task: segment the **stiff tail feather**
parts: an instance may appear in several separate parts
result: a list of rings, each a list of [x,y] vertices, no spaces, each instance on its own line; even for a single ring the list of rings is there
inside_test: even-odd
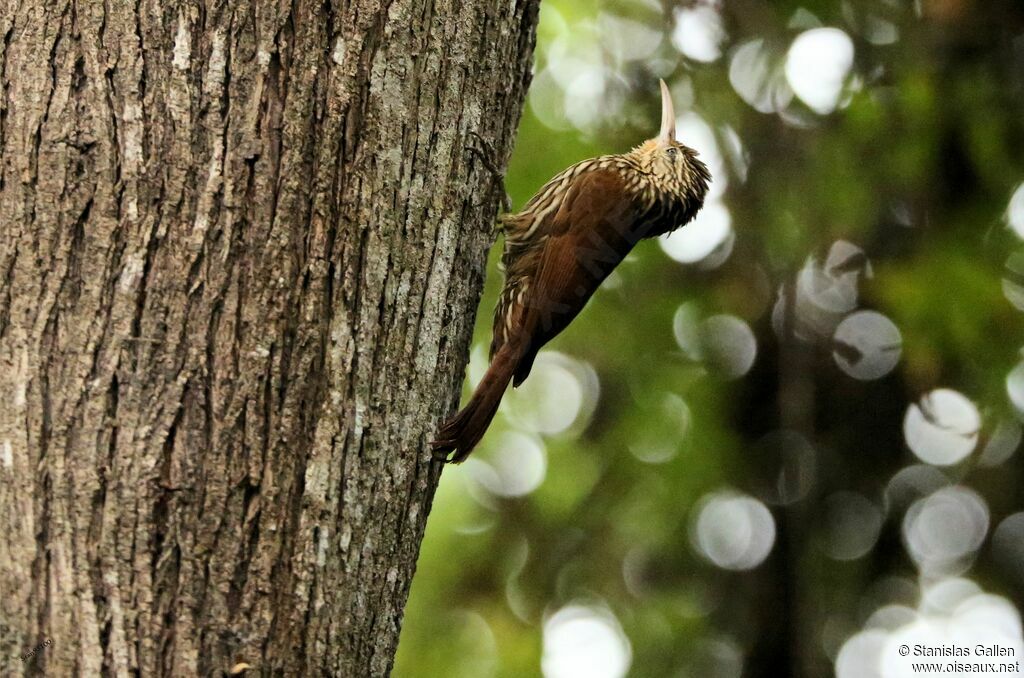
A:
[[[508,384],[516,370],[522,351],[507,342],[495,355],[487,371],[466,406],[442,425],[437,438],[431,445],[436,456],[447,458],[448,453],[455,452],[449,461],[455,464],[465,460],[482,438],[495,414]]]

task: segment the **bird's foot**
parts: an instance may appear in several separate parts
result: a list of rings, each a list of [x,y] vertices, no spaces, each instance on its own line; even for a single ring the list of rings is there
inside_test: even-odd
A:
[[[502,191],[501,204],[503,212],[507,213],[511,212],[512,206],[510,196],[505,188],[503,172],[498,169],[495,160],[496,154],[492,146],[476,131],[470,130],[467,135],[476,140],[478,145],[468,144],[465,147],[479,158],[484,167],[492,176],[494,183]],[[495,227],[500,231],[501,227],[500,223]]]

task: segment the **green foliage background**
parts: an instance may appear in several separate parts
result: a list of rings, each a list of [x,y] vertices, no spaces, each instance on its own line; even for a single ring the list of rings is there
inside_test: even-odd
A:
[[[677,7],[626,1],[543,0],[535,83],[508,171],[507,187],[517,208],[557,171],[587,156],[625,151],[657,130],[657,77],[692,96],[676,108],[695,112],[712,127],[723,149],[731,128],[742,143],[743,157],[727,157],[728,186],[721,200],[730,212],[736,244],[720,266],[680,265],[653,242],[643,242],[572,326],[548,348],[591,368],[600,386],[592,414],[557,436],[525,432],[544,447],[544,481],[523,497],[503,497],[489,492],[480,475],[502,455],[503,432],[522,430],[507,402],[471,463],[444,470],[404,621],[395,676],[541,676],[545,621],[562,606],[581,602],[613,613],[630,644],[630,676],[829,675],[841,646],[896,589],[911,608],[927,578],[908,552],[902,530],[907,507],[891,497],[893,475],[921,464],[903,437],[907,408],[935,388],[955,389],[973,402],[982,418],[977,446],[962,462],[933,469],[948,485],[968,487],[983,498],[990,516],[984,541],[960,574],[1022,609],[1024,566],[993,551],[990,535],[1003,519],[1024,509],[1024,460],[1019,452],[992,466],[980,460],[997,426],[1020,432],[1007,377],[1021,360],[1024,317],[1007,296],[1024,274],[1006,262],[1023,245],[1007,225],[1010,197],[1024,179],[1024,4],[1009,1],[953,0],[758,3],[729,1],[716,6],[724,29],[721,57],[709,63],[688,59],[671,42]],[[856,380],[840,369],[827,336],[807,341],[773,331],[771,316],[780,291],[789,289],[809,258],[822,263],[838,239],[862,247],[871,269],[860,281],[857,307],[885,314],[903,336],[897,367],[880,379]],[[816,22],[848,33],[856,54],[840,108],[818,115],[794,96],[781,111],[759,113],[732,86],[729,70],[737,48],[755,38],[784,58],[791,41]],[[694,521],[702,496],[728,487],[766,503],[777,531],[768,557],[752,570],[729,571],[701,556],[693,541]],[[699,318],[725,313],[745,321],[757,339],[756,361],[742,378],[730,380],[682,350],[672,328],[682,305]],[[551,112],[564,106],[553,86],[537,88],[555,46],[576,40],[592,42],[586,51],[608,77],[587,124],[552,124]],[[866,553],[851,559],[831,558],[829,544],[842,536],[828,518],[835,492],[855,492],[876,506],[884,522]],[[601,32],[609,16],[646,26],[662,41],[642,59],[623,60],[606,46],[617,37]],[[805,440],[813,456],[810,475],[797,501],[770,501],[795,441]],[[496,268],[500,239],[492,254],[477,323],[475,365],[480,366],[501,277]],[[870,40],[865,26],[878,19],[897,29],[897,40]],[[649,464],[633,453],[639,441],[660,446],[665,460]]]

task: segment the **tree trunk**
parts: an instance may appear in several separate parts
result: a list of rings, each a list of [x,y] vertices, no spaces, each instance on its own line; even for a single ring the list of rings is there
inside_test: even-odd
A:
[[[0,512],[0,664],[5,675],[220,675],[241,661],[268,675],[379,676],[391,668],[403,609],[439,470],[424,444],[458,395],[500,192],[484,162],[466,150],[472,131],[493,142],[494,163],[503,167],[518,120],[531,63],[537,0],[352,0],[346,3],[249,0],[196,5],[148,0],[132,3],[25,0],[0,6]]]

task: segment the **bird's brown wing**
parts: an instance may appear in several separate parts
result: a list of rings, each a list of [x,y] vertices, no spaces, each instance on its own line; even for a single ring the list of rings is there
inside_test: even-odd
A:
[[[603,280],[628,253],[636,241],[632,231],[637,225],[637,208],[624,189],[619,172],[607,169],[597,169],[583,174],[573,181],[561,205],[546,226],[548,235],[542,247],[536,269],[517,315],[518,325],[515,329],[528,340],[529,346],[515,374],[515,385],[521,383],[528,375],[537,351],[567,326],[577,315]]]

